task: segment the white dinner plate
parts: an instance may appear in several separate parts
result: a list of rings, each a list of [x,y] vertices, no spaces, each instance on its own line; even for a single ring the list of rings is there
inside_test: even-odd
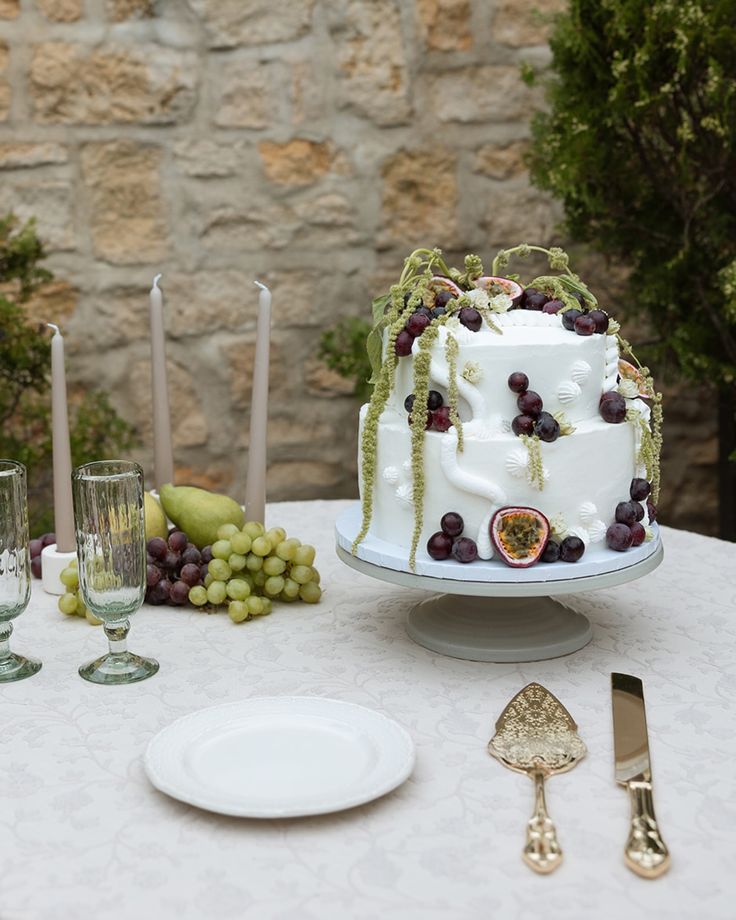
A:
[[[200,808],[227,815],[260,818],[282,818],[327,813],[360,805],[388,793],[406,780],[413,770],[415,756],[413,742],[404,728],[382,714],[349,702],[313,697],[290,697],[282,698],[257,698],[216,706],[184,716],[157,734],[148,745],[143,764],[153,785],[166,794]]]

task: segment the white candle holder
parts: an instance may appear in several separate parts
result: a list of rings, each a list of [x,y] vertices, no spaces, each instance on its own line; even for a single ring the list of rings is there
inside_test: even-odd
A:
[[[59,552],[56,543],[44,547],[41,554],[42,564],[42,587],[46,593],[59,596],[65,593],[67,589],[62,583],[60,577],[63,570],[68,567],[71,562],[77,559],[76,551],[68,552]]]

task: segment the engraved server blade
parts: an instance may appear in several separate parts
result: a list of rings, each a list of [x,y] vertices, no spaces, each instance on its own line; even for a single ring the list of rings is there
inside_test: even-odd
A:
[[[617,782],[624,784],[634,781],[651,782],[651,770],[645,706],[642,681],[634,676],[617,673],[612,673],[612,701],[614,736],[615,776]]]

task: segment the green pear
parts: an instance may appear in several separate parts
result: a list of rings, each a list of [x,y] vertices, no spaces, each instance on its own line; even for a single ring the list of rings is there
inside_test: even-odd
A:
[[[244,511],[233,499],[195,487],[177,486],[166,484],[159,491],[160,500],[164,510],[171,521],[188,535],[190,541],[200,549],[216,541],[218,528],[225,523],[231,523],[241,528],[245,521]]]
[[[166,539],[168,535],[168,527],[166,519],[160,503],[151,493],[146,491],[144,494],[144,506],[145,536],[147,541],[155,537],[159,537]]]

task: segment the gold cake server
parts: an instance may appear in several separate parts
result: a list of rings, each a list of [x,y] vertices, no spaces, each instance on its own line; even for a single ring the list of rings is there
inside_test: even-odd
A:
[[[625,848],[625,863],[633,871],[644,878],[655,878],[666,872],[670,865],[669,852],[660,834],[654,810],[652,791],[652,780],[645,707],[642,682],[638,677],[612,672],[612,702],[614,737],[615,780],[628,788],[631,802],[631,824],[629,836]]]
[[[496,732],[488,746],[489,752],[508,768],[530,775],[535,785],[535,809],[527,827],[527,840],[522,854],[525,862],[538,873],[550,873],[560,865],[563,855],[557,839],[555,826],[548,815],[545,798],[544,781],[548,776],[572,769],[586,753],[586,747],[577,733],[577,726],[563,705],[539,683],[530,683],[510,701],[496,723]]]

